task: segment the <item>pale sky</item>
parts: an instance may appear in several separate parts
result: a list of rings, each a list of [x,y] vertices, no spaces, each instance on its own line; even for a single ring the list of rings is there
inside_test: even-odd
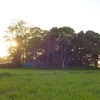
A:
[[[12,21],[13,20],[17,18],[17,19],[21,19],[26,21],[33,25],[41,28],[42,29],[46,29],[48,30],[52,28],[53,27],[58,26],[56,27],[65,26],[69,26],[73,28],[76,32],[83,30],[83,31],[92,30],[96,32],[100,33],[100,0],[0,0],[0,45],[2,47],[1,49],[0,56],[2,56],[6,55],[6,51],[7,51],[5,48],[4,43],[2,39],[2,37],[5,33],[4,30],[9,26]]]

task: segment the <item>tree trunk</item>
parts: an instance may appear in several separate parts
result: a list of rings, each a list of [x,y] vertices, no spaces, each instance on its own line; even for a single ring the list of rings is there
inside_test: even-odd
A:
[[[62,68],[66,67],[65,66],[64,61],[62,61]]]
[[[95,62],[95,67],[98,67],[98,59],[96,59]]]

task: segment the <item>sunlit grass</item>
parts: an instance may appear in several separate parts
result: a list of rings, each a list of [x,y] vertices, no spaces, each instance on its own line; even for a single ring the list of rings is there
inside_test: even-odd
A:
[[[98,70],[39,70],[21,69],[0,69],[0,100],[99,100],[100,96],[100,71]]]

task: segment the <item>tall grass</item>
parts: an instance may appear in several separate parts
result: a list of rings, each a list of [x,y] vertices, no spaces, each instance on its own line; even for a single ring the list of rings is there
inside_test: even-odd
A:
[[[99,100],[100,96],[100,71],[98,70],[41,70],[23,69],[0,69],[0,100]]]

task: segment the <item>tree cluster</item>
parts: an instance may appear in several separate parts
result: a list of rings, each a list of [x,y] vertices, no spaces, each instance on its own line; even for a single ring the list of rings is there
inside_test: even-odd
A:
[[[54,27],[49,30],[50,31],[40,29],[39,27],[30,26],[26,25],[28,24],[24,21],[21,20],[17,22],[8,27],[6,31],[7,33],[8,34],[4,36],[5,40],[11,43],[15,42],[17,45],[15,46],[11,45],[8,50],[9,52],[9,58],[13,60],[11,61],[15,63],[14,64],[18,66],[24,63],[29,62],[35,61],[37,66],[37,63],[40,61],[45,62],[46,67],[52,66],[55,67],[61,67],[63,68],[69,66],[89,66],[92,64],[96,67],[98,66],[98,62],[100,53],[100,34],[97,33],[93,31],[89,30],[84,33],[83,31],[78,32],[80,33],[75,33],[74,29],[73,29],[70,27],[65,27],[67,26],[61,27]]]

